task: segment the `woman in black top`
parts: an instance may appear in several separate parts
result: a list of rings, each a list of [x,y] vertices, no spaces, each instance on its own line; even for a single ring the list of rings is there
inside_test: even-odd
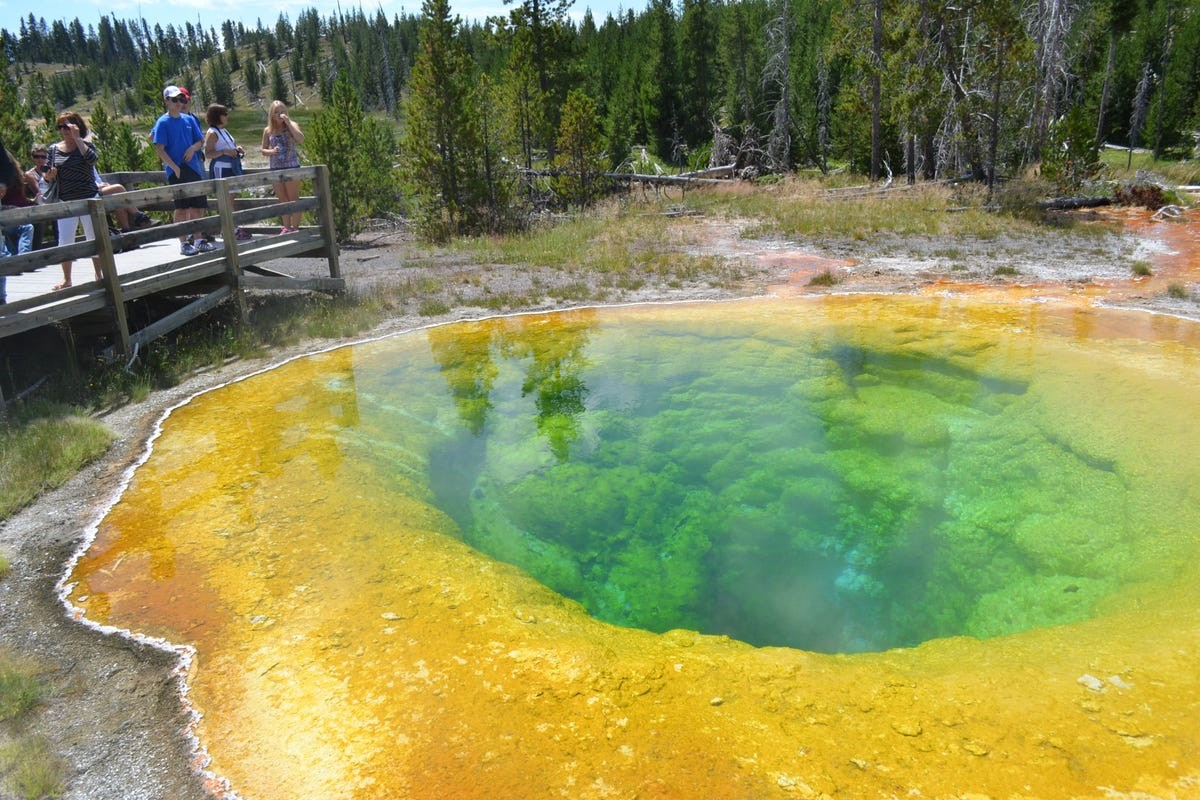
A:
[[[58,115],[57,126],[64,139],[50,147],[45,178],[49,184],[57,184],[59,201],[65,201],[87,199],[99,196],[93,170],[98,156],[95,145],[87,140],[88,129],[81,116],[73,111]],[[78,226],[83,226],[85,240],[92,241],[95,235],[90,215],[85,214],[58,220],[58,245],[62,246],[74,243]],[[53,288],[57,290],[71,286],[72,260],[62,261],[63,282]],[[92,257],[97,281],[101,278],[100,263],[98,257]]]

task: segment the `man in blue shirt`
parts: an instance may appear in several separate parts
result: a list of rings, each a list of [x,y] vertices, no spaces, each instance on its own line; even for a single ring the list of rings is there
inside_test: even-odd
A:
[[[193,115],[182,113],[184,101],[190,99],[185,89],[170,84],[162,92],[167,111],[158,118],[151,131],[151,138],[159,158],[166,167],[167,182],[171,185],[203,180],[203,166],[199,155],[203,148],[203,135]],[[207,212],[207,196],[200,196],[175,199],[174,221],[177,223],[202,218]],[[217,249],[212,243],[202,238],[193,243],[189,235],[180,235],[181,253],[187,257]]]

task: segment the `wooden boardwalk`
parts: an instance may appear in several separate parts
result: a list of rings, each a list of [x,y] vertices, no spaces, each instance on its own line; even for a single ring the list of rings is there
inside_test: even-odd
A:
[[[89,215],[97,232],[95,241],[76,242],[0,260],[0,274],[7,275],[7,302],[0,306],[0,340],[29,330],[87,315],[108,314],[117,352],[124,355],[232,298],[243,315],[242,291],[255,288],[339,291],[345,287],[340,274],[326,167],[318,166],[279,171],[256,170],[238,177],[132,191],[112,196],[0,212],[0,226],[39,221],[51,226],[59,217]],[[176,198],[207,196],[213,214],[192,222],[167,224],[114,237],[108,233],[107,214],[121,207],[168,211]],[[124,304],[159,292],[196,297],[187,306],[134,332],[129,329]],[[292,179],[311,179],[316,195],[286,203],[238,196],[245,191]],[[297,256],[322,257],[329,263],[329,277],[296,279],[262,266],[266,262]],[[266,222],[284,214],[309,210],[317,212],[318,224],[285,234]],[[199,234],[221,245],[216,251],[189,257],[179,254],[179,235]],[[161,182],[162,172],[115,175],[113,180],[127,186]],[[73,286],[59,291],[52,290],[62,279],[60,261],[73,259]],[[250,241],[237,242],[233,233],[238,226],[255,233]],[[99,260],[101,277],[94,280],[93,257]]]
[[[62,271],[57,263],[7,278],[7,299],[9,303],[54,295],[54,286],[62,281]],[[127,275],[140,270],[180,258],[178,239],[148,242],[137,249],[114,254],[115,267],[119,275]],[[90,258],[76,260],[73,269],[73,282],[77,284],[93,281],[94,271]],[[223,243],[219,240],[215,243],[223,249]]]

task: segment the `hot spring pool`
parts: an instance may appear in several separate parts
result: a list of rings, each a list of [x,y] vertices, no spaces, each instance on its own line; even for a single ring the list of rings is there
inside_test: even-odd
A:
[[[311,356],[198,397],[174,411],[71,575],[70,600],[92,620],[195,648],[189,678],[201,743],[241,797],[740,797],[898,794],[1087,797],[1113,792],[1200,792],[1198,552],[1200,548],[1200,327],[1182,320],[1079,309],[887,297],[832,298],[640,307],[501,318],[434,328]]]

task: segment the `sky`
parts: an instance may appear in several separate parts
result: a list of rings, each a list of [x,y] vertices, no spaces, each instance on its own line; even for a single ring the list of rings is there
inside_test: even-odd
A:
[[[85,27],[96,24],[102,15],[123,19],[145,19],[152,29],[157,23],[165,26],[170,23],[180,27],[187,21],[216,29],[219,36],[221,23],[228,19],[242,22],[247,27],[256,27],[260,19],[265,27],[272,28],[281,13],[294,23],[300,12],[315,7],[323,18],[337,12],[338,4],[329,0],[319,2],[295,0],[76,0],[69,4],[54,3],[41,6],[26,0],[0,0],[0,26],[15,34],[20,31],[20,20],[26,18],[31,11],[49,25],[56,19],[68,21],[77,17]],[[503,0],[450,0],[452,12],[467,20],[481,20],[489,16],[505,15],[511,7],[504,5]],[[622,7],[640,9],[649,3],[632,4],[627,0],[623,4],[618,0],[576,0],[569,14],[579,20],[589,7],[598,21]],[[366,14],[373,15],[380,7],[388,17],[405,13],[416,15],[421,13],[421,0],[398,1],[390,0],[377,1],[371,5],[348,2],[341,7],[348,10],[360,6]]]

